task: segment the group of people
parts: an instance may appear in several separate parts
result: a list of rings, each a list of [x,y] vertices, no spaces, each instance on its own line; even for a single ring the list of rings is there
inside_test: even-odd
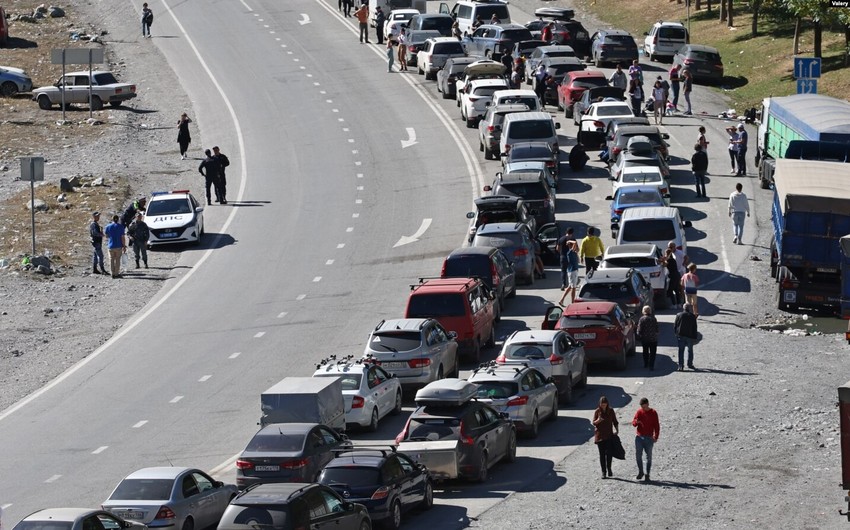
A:
[[[144,267],[148,269],[147,245],[150,238],[150,229],[143,219],[147,200],[143,197],[129,204],[121,216],[116,214],[112,216],[112,222],[104,227],[100,226],[100,212],[96,211],[92,213],[92,218],[89,228],[90,241],[93,247],[93,274],[107,274],[104,264],[103,241],[105,236],[110,258],[110,272],[112,279],[121,277],[122,256],[126,251],[129,243],[134,252],[136,268],[140,268],[140,260],[144,263]]]
[[[687,107],[683,114],[692,116],[692,108],[690,98],[693,88],[693,79],[690,71],[674,64],[668,74],[668,80],[659,75],[648,93],[644,88],[644,76],[638,60],[634,60],[626,72],[619,63],[609,79],[610,85],[624,90],[629,97],[634,116],[643,116],[645,101],[648,112],[652,112],[656,124],[663,124],[663,117],[678,111],[679,95],[683,94]]]
[[[220,151],[219,146],[213,146],[212,151],[208,149],[204,151],[205,157],[200,164],[198,170],[205,179],[205,186],[207,205],[212,205],[212,190],[215,194],[216,203],[227,204],[226,195],[226,169],[230,164],[228,157]],[[181,159],[185,161],[191,139],[189,125],[193,121],[184,112],[180,117],[177,124],[178,132],[177,141],[180,148]]]
[[[624,460],[625,456],[619,437],[619,425],[615,411],[611,406],[606,396],[601,396],[593,417],[592,423],[595,427],[594,440],[598,450],[601,470],[603,479],[613,477],[612,463],[614,456]],[[639,408],[635,413],[631,422],[635,430],[635,453],[638,472],[635,480],[651,481],[653,449],[660,435],[660,421],[657,411],[649,406],[649,399],[644,397],[639,400]],[[643,456],[645,452],[646,457],[645,466]]]

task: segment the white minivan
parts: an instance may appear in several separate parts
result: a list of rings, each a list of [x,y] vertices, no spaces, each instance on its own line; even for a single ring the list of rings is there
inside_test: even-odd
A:
[[[505,156],[512,145],[519,142],[547,142],[554,152],[558,152],[559,148],[557,129],[561,127],[548,112],[519,112],[506,115],[502,127],[500,142],[500,153]]]
[[[483,24],[488,24],[494,15],[498,18],[500,23],[504,24],[511,23],[511,20],[507,2],[503,2],[498,0],[458,0],[450,10],[447,3],[441,3],[439,7],[439,13],[449,14],[457,21],[460,31],[464,34],[473,34],[472,26],[479,17]]]
[[[661,57],[672,58],[682,46],[689,43],[689,36],[688,31],[682,23],[676,22],[664,22],[660,21],[655,23],[650,31],[645,33],[644,50],[644,54],[649,60],[654,61]]]
[[[690,221],[682,221],[678,209],[674,207],[638,207],[625,209],[619,222],[619,230],[616,241],[617,245],[637,243],[651,243],[662,249],[666,249],[670,241],[675,241],[677,247],[687,256],[687,242],[684,229],[692,226]]]

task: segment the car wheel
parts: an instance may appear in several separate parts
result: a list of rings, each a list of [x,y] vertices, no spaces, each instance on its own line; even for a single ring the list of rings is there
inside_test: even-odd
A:
[[[505,458],[507,462],[512,463],[516,461],[517,445],[517,437],[515,429],[512,429],[511,432],[508,444],[509,444]]]
[[[359,530],[372,530],[372,528],[371,524],[369,520],[363,520],[360,525]]]
[[[486,482],[488,475],[488,456],[486,451],[482,450],[481,455],[479,459],[479,470],[477,476],[475,477],[475,481],[480,482]]]
[[[538,412],[539,411],[535,410],[532,421],[531,426],[527,434],[529,438],[534,439],[538,437],[539,433],[539,419]]]
[[[481,359],[481,343],[479,338],[476,338],[474,341],[473,349],[470,360],[477,365]]]
[[[396,393],[395,405],[392,411],[392,415],[397,415],[401,413],[402,411],[402,395],[400,391]]]
[[[533,286],[535,282],[535,278],[533,266],[532,269],[531,273],[527,279],[526,280],[526,285],[531,286]]]
[[[193,519],[189,516],[184,522],[182,526],[182,530],[193,530],[194,528],[194,523]]]
[[[572,118],[574,117],[573,106],[569,105],[564,107],[564,112],[565,118]]]
[[[627,354],[630,357],[635,355],[636,351],[636,339],[632,344],[630,348],[628,349]],[[654,314],[654,309],[653,312]]]
[[[487,159],[487,156],[485,148],[482,140],[479,137],[479,151],[485,153],[485,159]]]
[[[517,293],[516,287],[515,283],[514,285],[510,292],[507,296],[507,298],[515,298]]]
[[[562,393],[560,397],[561,401],[564,405],[570,405],[573,401],[574,398],[573,393],[572,374],[570,373],[567,377],[567,383],[566,387]]]
[[[475,128],[476,123],[475,119],[469,118],[467,118],[466,121],[466,127],[471,129],[474,128]]]
[[[550,415],[547,416],[547,421],[553,421],[557,420],[558,416],[559,404],[557,392],[553,397]]]
[[[485,345],[488,347],[494,347],[496,342],[495,329],[495,322],[491,327],[490,333],[486,343]]]
[[[501,320],[502,305],[500,300],[496,300],[495,302],[494,300],[494,321],[496,322],[500,322]]]
[[[370,422],[367,428],[369,432],[376,432],[378,428],[379,416],[378,412],[377,407],[373,408]]]
[[[580,126],[580,124],[577,118],[578,118],[578,113],[573,112],[573,122],[575,126]]]
[[[418,75],[424,75],[424,72],[420,66],[417,66],[417,71]]]
[[[96,111],[102,110],[103,108],[103,102],[100,97],[96,96],[92,96],[90,106],[91,110]]]
[[[564,105],[563,107],[562,101],[560,97],[558,97],[556,107],[558,111],[564,110]]]
[[[620,370],[625,370],[627,365],[627,347],[624,342],[620,356],[615,363],[615,367]]]
[[[44,95],[40,96],[39,96],[37,101],[40,109],[45,110],[50,110],[52,106],[52,104],[48,96]]]
[[[488,148],[484,146],[484,156],[485,160],[488,160],[495,159],[494,153]]]
[[[390,517],[386,521],[383,526],[388,530],[398,530],[401,525],[401,506],[399,501],[395,500],[392,505],[390,511]]]
[[[578,382],[575,387],[582,388],[586,388],[588,379],[587,372],[587,361],[585,360],[582,367],[582,371]]]
[[[447,93],[446,91],[442,91],[442,98],[445,99],[449,99],[453,96],[452,95]]]
[[[600,68],[601,66],[601,62],[598,57],[598,55],[594,55],[593,59],[594,65],[596,68]]]
[[[10,97],[18,93],[18,85],[11,81],[6,81],[0,85],[0,94],[4,97]]]
[[[420,509],[424,510],[428,510],[433,507],[433,487],[430,481],[426,481],[425,486],[425,490],[422,501],[420,505]]]

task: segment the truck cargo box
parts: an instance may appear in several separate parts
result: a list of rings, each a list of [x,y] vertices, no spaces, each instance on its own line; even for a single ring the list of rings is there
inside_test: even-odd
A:
[[[341,432],[345,430],[344,402],[339,378],[287,377],[261,394],[261,416],[260,425],[264,426],[271,423],[321,423]]]

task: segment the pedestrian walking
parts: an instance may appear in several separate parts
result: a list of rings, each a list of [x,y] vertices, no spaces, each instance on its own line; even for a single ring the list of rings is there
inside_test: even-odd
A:
[[[386,17],[383,11],[381,6],[377,6],[376,9],[375,19],[376,35],[378,44],[383,44],[384,40],[384,26],[386,21]]]
[[[177,141],[180,147],[181,159],[185,160],[189,145],[191,142],[191,138],[189,130],[189,125],[192,121],[185,112],[183,113],[178,121],[178,134]]]
[[[146,197],[141,197],[130,204],[124,211],[121,217],[121,222],[126,228],[134,220],[138,212],[144,212],[146,209]]]
[[[661,124],[663,125],[663,119],[666,107],[666,92],[662,85],[660,78],[654,84],[652,92],[653,104],[653,111],[654,121],[656,125]]]
[[[612,74],[609,81],[611,86],[622,89],[625,92],[628,86],[628,79],[626,73],[622,69],[621,65],[618,63],[615,70]]]
[[[582,239],[579,252],[579,258],[584,260],[587,275],[591,271],[595,271],[598,267],[599,261],[604,253],[604,246],[601,240],[598,236],[601,232],[590,226],[587,231],[586,237]]]
[[[575,300],[578,284],[579,260],[577,250],[577,244],[574,240],[570,240],[566,244],[567,249],[566,266],[562,263],[562,282],[563,280],[563,272],[566,267],[566,284],[563,288],[563,293],[558,303],[562,307],[568,294],[571,298],[570,303],[576,302]]]
[[[92,213],[92,220],[89,226],[89,230],[90,240],[93,247],[93,274],[107,274],[104,266],[103,241],[104,232],[99,223],[100,216],[100,212],[96,211]]]
[[[693,312],[693,306],[689,303],[685,303],[682,311],[676,315],[674,323],[674,332],[677,338],[678,350],[678,361],[679,371],[684,371],[684,351],[686,347],[688,351],[687,365],[689,369],[695,370],[693,362],[693,347],[695,342],[698,337],[698,323],[696,315]]]
[[[360,42],[370,43],[370,40],[368,38],[368,4],[362,4],[355,12],[354,14],[357,19],[359,23],[359,36]]]
[[[709,162],[707,153],[703,150],[699,143],[694,145],[694,153],[691,159],[696,192],[696,197],[706,197],[705,179],[708,169],[708,164]]]
[[[638,60],[634,59],[628,71],[630,80],[636,80],[642,89],[644,82],[643,73]]]
[[[392,74],[393,68],[395,55],[394,42],[391,38],[387,40],[386,46],[387,64],[387,72]]]
[[[689,70],[683,70],[682,74],[683,76],[682,87],[684,95],[685,100],[687,105],[687,110],[683,113],[686,115],[692,115],[692,107],[690,97],[692,91],[693,85],[693,81],[692,76]]]
[[[152,24],[154,16],[152,10],[149,8],[147,3],[143,3],[142,15],[141,20],[142,28],[142,32],[143,38],[151,38],[150,28]]]
[[[344,13],[346,17],[351,17],[351,8],[352,10],[354,4],[354,0],[343,0],[343,3]]]
[[[636,429],[635,447],[636,449],[636,459],[638,470],[637,480],[644,479],[645,482],[651,482],[650,478],[654,445],[658,440],[660,433],[660,423],[658,415],[656,411],[649,407],[649,400],[645,397],[640,399],[640,407],[636,412],[633,419],[632,424]],[[646,454],[646,472],[644,475],[643,455],[644,451]]]
[[[139,212],[134,220],[128,228],[128,234],[130,239],[130,243],[133,249],[135,259],[136,269],[140,269],[140,257],[146,269],[148,269],[147,246],[150,236],[150,231],[148,226],[145,222],[143,213]]]
[[[643,363],[644,368],[648,368],[653,371],[657,352],[658,339],[659,333],[659,324],[652,312],[652,308],[647,305],[642,308],[642,315],[637,324],[636,334],[642,345]]]
[[[675,63],[669,71],[669,80],[673,95],[672,100],[673,109],[678,112],[678,103],[680,91],[680,83],[681,79],[680,75],[680,71],[681,66]]]
[[[642,86],[637,80],[633,78],[630,81],[628,94],[630,98],[634,116],[636,117],[640,117],[642,113],[642,108],[644,97]]]
[[[568,282],[569,262],[568,258],[569,248],[569,242],[574,240],[574,228],[568,227],[564,235],[559,238],[555,245],[555,249],[558,254],[561,268],[561,289],[562,291],[566,289]]]
[[[221,204],[227,204],[226,195],[226,169],[230,164],[228,157],[220,151],[219,146],[213,146],[213,158],[219,162],[219,183],[218,194]]]
[[[681,294],[681,276],[674,251],[668,248],[665,252],[665,264],[668,274],[667,296],[670,300],[673,306],[678,310],[683,301]]]
[[[731,169],[730,174],[737,174],[737,153],[738,147],[735,142],[737,134],[736,127],[730,126],[725,129],[729,137],[728,151],[730,158],[731,165]]]
[[[698,304],[698,289],[700,282],[699,278],[696,274],[697,267],[695,263],[690,263],[687,267],[687,272],[682,276],[681,281],[682,288],[685,294],[685,298],[687,303],[691,304],[695,317],[699,317]]]
[[[746,158],[748,139],[748,135],[743,123],[739,123],[737,127],[737,134],[734,142],[737,147],[736,163],[737,165],[737,176],[746,176]]]
[[[407,50],[407,39],[406,28],[402,27],[399,34],[398,39],[398,58],[400,67],[399,70],[402,71],[406,71],[408,70],[406,58]]]
[[[595,428],[594,441],[598,449],[600,465],[603,479],[613,476],[612,471],[612,462],[613,458],[612,445],[614,442],[614,436],[618,434],[618,422],[615,411],[611,408],[606,396],[601,396],[599,400],[599,404],[594,413],[592,423]]]
[[[212,155],[211,151],[208,148],[205,152],[206,158],[200,164],[198,170],[201,175],[205,177],[205,185],[207,205],[211,205],[211,188],[214,188],[217,203],[221,202],[219,187],[220,164]]]
[[[105,227],[104,232],[107,238],[107,245],[110,256],[110,270],[112,278],[120,278],[121,261],[122,256],[126,249],[126,245],[124,237],[125,231],[125,226],[119,222],[119,215],[113,215],[112,222]]]
[[[706,137],[706,129],[704,126],[700,126],[698,130],[699,133],[697,143],[703,151],[707,152],[708,145],[710,144]]]
[[[736,190],[730,194],[728,205],[729,216],[732,218],[734,235],[733,243],[738,244],[742,244],[742,240],[745,218],[750,216],[750,213],[747,196],[742,191],[742,184],[738,182],[735,186]]]

